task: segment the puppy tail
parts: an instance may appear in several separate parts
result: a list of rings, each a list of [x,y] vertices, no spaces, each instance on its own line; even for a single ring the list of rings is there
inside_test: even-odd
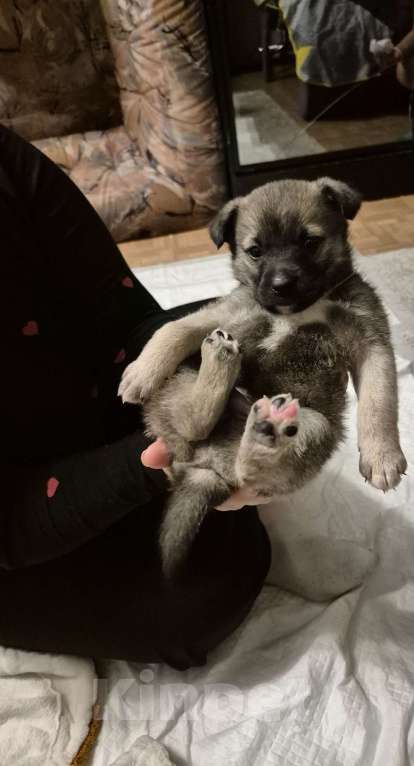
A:
[[[173,580],[179,575],[190,548],[207,513],[228,498],[231,492],[230,488],[214,471],[207,469],[192,468],[187,470],[183,478],[173,488],[161,526],[160,535],[160,545],[163,574],[167,580]]]

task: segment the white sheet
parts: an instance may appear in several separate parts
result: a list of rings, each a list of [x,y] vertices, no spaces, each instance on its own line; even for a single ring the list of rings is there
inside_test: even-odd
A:
[[[163,665],[146,666],[115,661],[108,666],[108,703],[92,766],[110,766],[122,754],[128,753],[140,735],[150,735],[164,744],[176,766],[407,766],[414,763],[414,543],[413,484],[414,440],[412,426],[414,419],[413,367],[411,358],[399,358],[402,442],[409,462],[408,475],[397,490],[384,495],[365,485],[358,472],[355,436],[355,396],[349,395],[349,436],[346,443],[311,485],[287,499],[281,499],[262,513],[275,546],[271,581],[290,585],[309,597],[339,596],[329,603],[316,603],[268,584],[247,620],[210,658],[206,667],[178,673]],[[215,257],[137,271],[139,277],[165,306],[226,292],[231,286],[227,257]],[[394,327],[398,330],[400,322],[393,316]],[[128,759],[128,766],[140,762]]]
[[[0,765],[5,766],[69,766],[87,734],[96,694],[95,671],[91,660],[47,654],[39,654],[0,647]]]

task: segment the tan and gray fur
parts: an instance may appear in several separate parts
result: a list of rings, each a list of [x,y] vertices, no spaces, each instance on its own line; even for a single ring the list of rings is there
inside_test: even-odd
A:
[[[240,284],[231,294],[157,330],[136,361],[127,367],[119,388],[123,401],[142,403],[149,434],[163,437],[174,458],[170,472],[172,490],[161,530],[161,549],[165,574],[170,575],[179,567],[207,511],[224,501],[238,487],[249,483],[264,497],[294,491],[317,474],[342,439],[348,372],[352,378],[358,397],[358,442],[361,474],[374,486],[385,491],[397,485],[406,466],[398,435],[398,398],[395,364],[386,314],[375,290],[354,270],[348,238],[348,223],[361,207],[359,194],[343,183],[326,177],[313,182],[288,180],[270,183],[228,203],[211,224],[210,232],[215,245],[230,244],[234,274]],[[283,417],[292,397],[299,402],[295,416]]]

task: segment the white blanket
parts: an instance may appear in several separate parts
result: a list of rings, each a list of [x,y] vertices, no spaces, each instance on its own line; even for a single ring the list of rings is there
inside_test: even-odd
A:
[[[266,507],[262,514],[272,538],[274,557],[269,581],[294,588],[302,597],[267,584],[245,624],[212,654],[206,667],[178,673],[165,666],[113,662],[108,665],[108,700],[93,766],[110,766],[120,754],[129,752],[139,736],[150,735],[165,746],[176,766],[407,766],[414,763],[414,537],[413,491],[414,433],[413,345],[405,344],[404,355],[398,360],[402,441],[409,463],[408,475],[397,490],[384,495],[364,484],[358,472],[355,427],[355,396],[349,392],[349,438],[317,479],[300,492]],[[137,270],[138,276],[165,306],[228,292],[232,285],[227,257],[217,257]],[[375,281],[379,260],[360,261]],[[391,315],[396,339],[410,337],[402,330],[398,317]],[[414,263],[403,255],[413,280]],[[316,603],[309,598],[334,598],[331,602]]]
[[[87,734],[96,692],[95,673],[92,661],[77,658],[19,651],[0,647],[0,765],[5,766],[69,766]]]

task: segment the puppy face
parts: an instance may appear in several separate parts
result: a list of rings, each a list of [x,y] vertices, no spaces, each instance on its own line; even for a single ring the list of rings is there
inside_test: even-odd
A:
[[[320,298],[351,272],[351,253],[347,240],[347,220],[355,216],[360,206],[360,195],[343,183],[326,177],[314,182],[289,180],[270,183],[255,190],[243,198],[237,198],[228,203],[210,225],[210,235],[217,246],[227,242],[230,246],[233,258],[233,268],[236,278],[243,284],[251,287],[258,302],[269,311],[276,314],[302,311]]]

